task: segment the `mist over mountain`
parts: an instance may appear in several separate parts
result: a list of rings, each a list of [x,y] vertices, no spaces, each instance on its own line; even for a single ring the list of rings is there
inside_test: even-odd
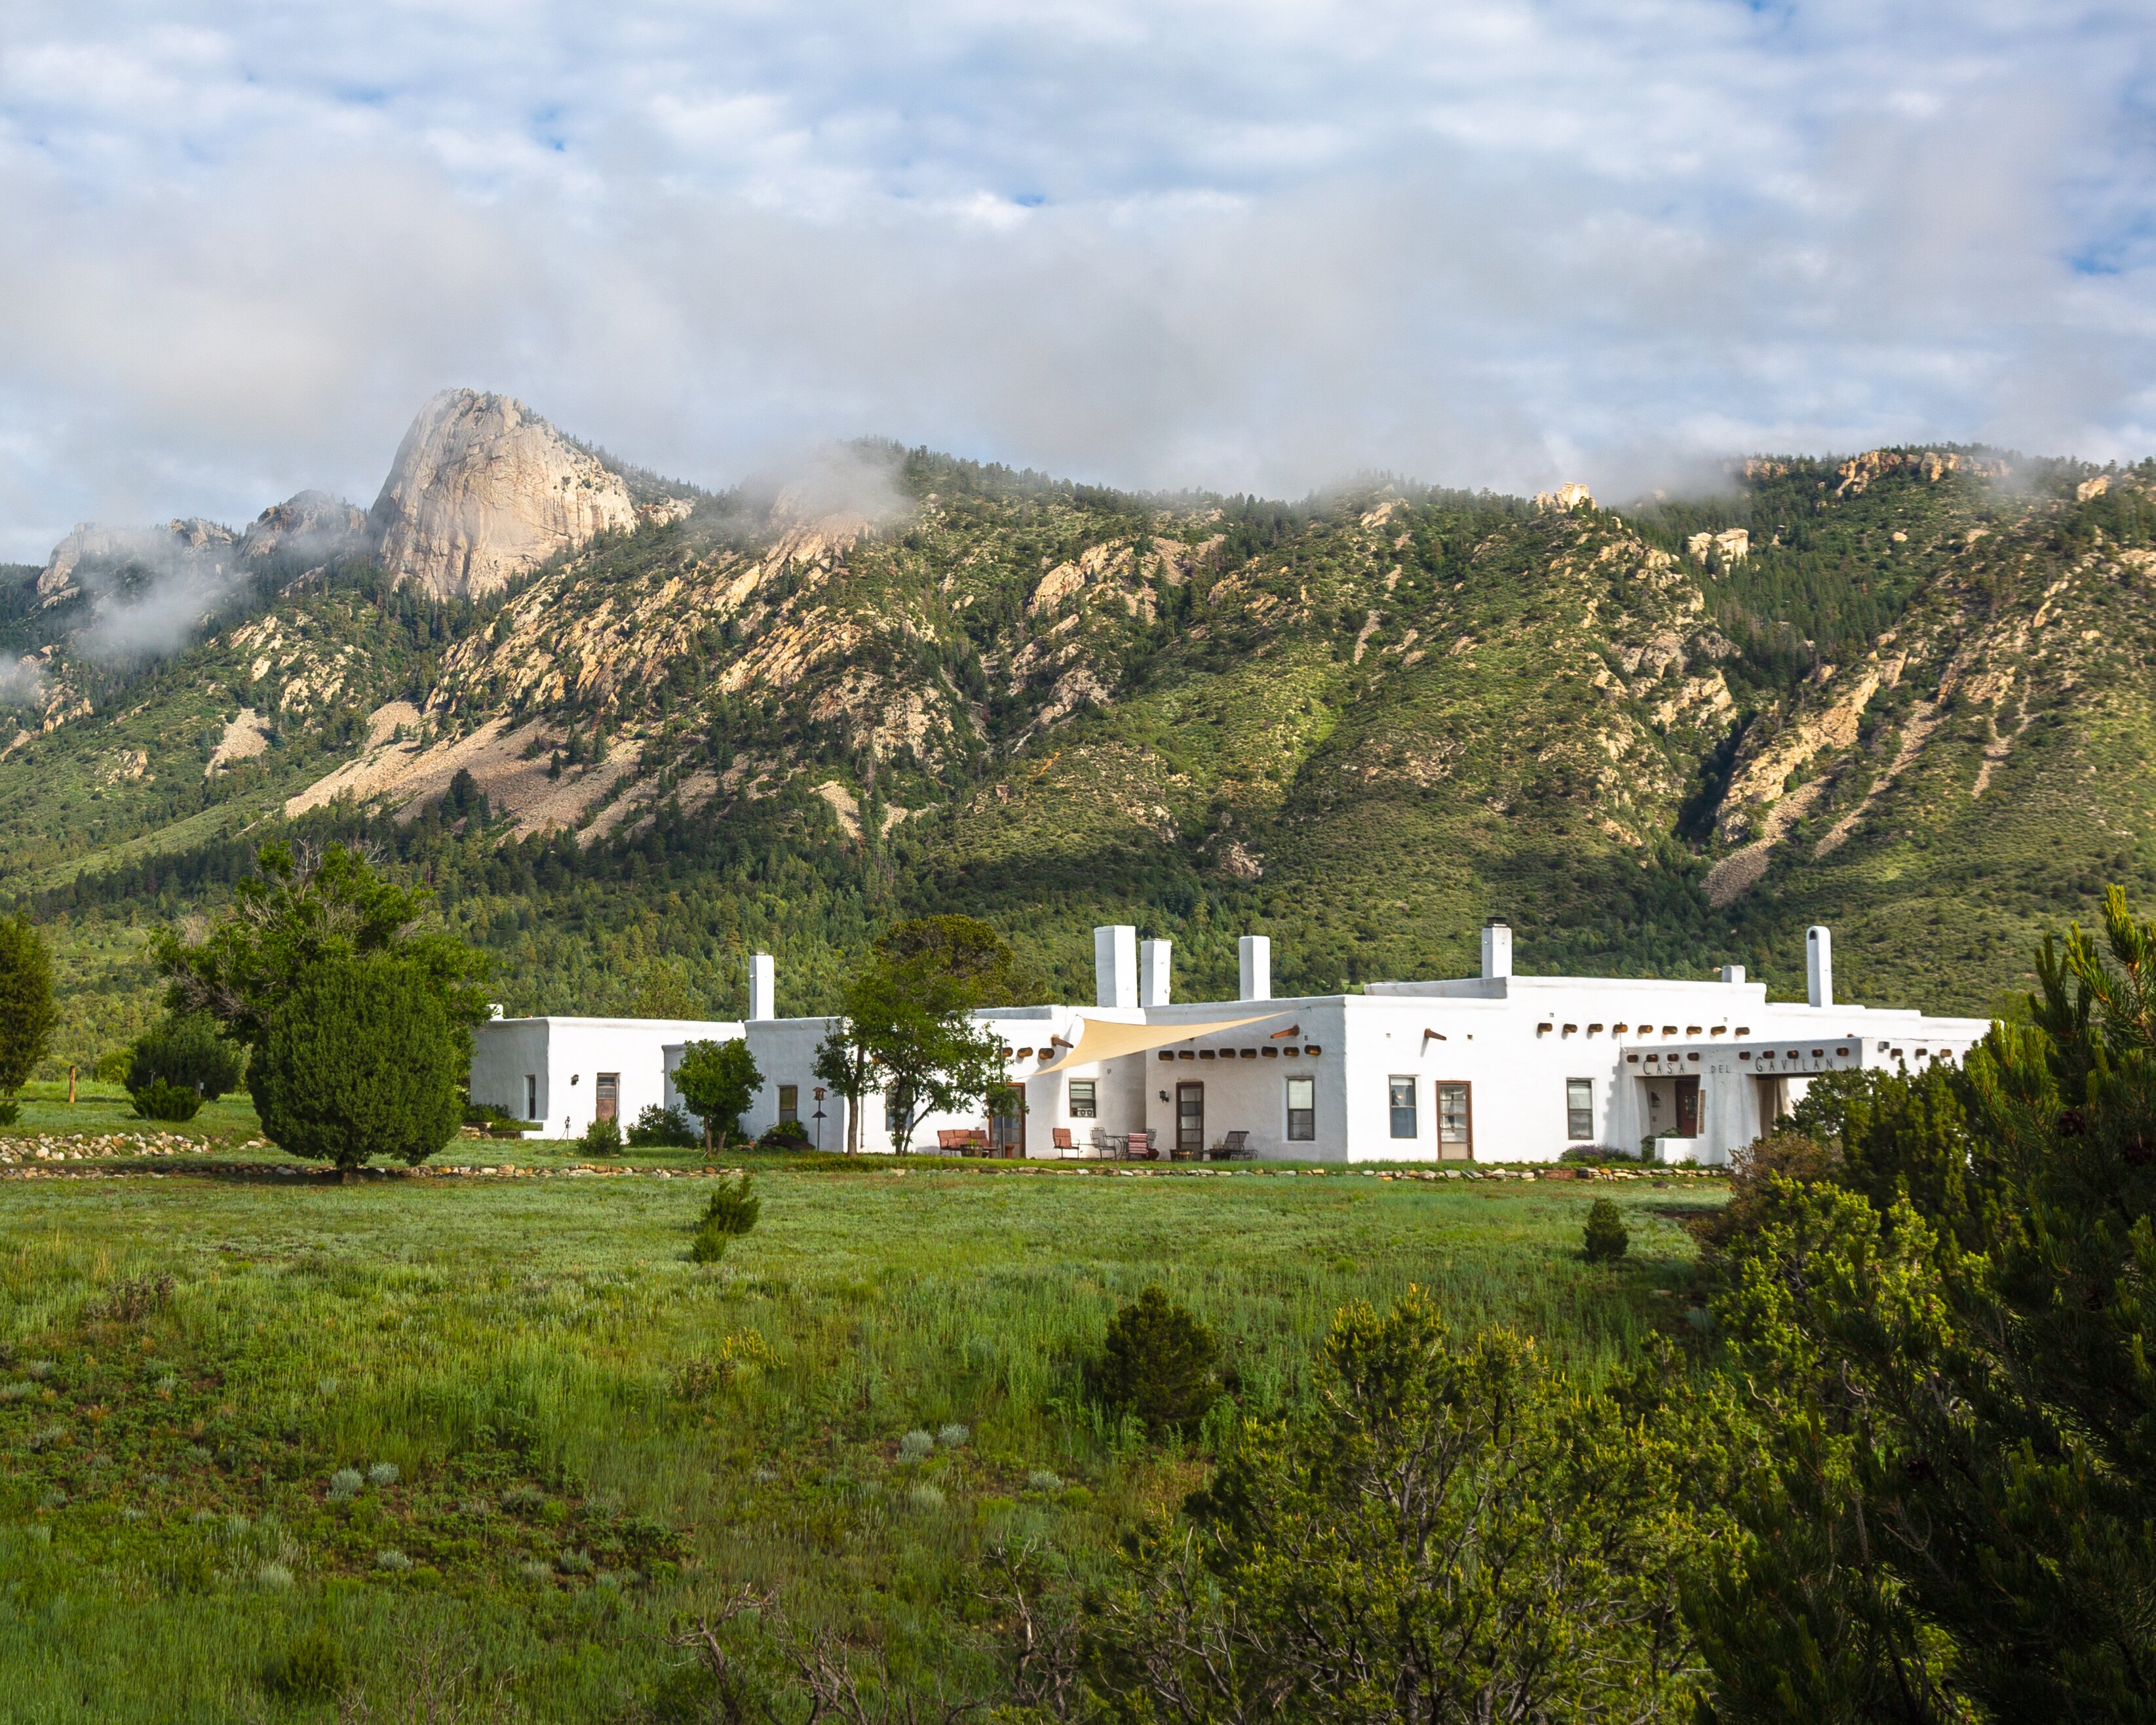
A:
[[[716,493],[665,480],[564,434],[515,400],[465,389],[424,405],[370,509],[305,491],[238,531],[203,521],[77,530],[3,596],[0,877],[69,947],[71,1058],[86,1058],[150,1009],[144,945],[153,924],[219,901],[262,839],[285,832],[363,840],[435,886],[449,914],[498,956],[503,995],[523,1009],[737,1011],[741,954],[778,951],[789,1011],[826,1004],[848,954],[893,914],[963,907],[998,921],[1065,991],[1083,993],[1093,922],[1126,920],[1178,939],[1178,988],[1232,987],[1235,935],[1271,932],[1283,988],[1330,988],[1466,969],[1484,915],[1512,917],[1524,969],[1686,974],[1727,960],[1800,989],[1802,927],[1832,922],[1845,986],[1871,998],[1988,1011],[2023,983],[2032,932],[2156,864],[2144,756],[2156,733],[2156,463],[2120,468],[1945,444],[1728,463],[1705,496],[1612,506],[1571,485],[1527,499],[1372,480],[1294,503],[1194,492],[1143,495],[878,443],[823,447]]]

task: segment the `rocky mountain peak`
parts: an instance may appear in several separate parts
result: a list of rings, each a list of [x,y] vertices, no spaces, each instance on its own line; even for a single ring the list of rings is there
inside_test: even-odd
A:
[[[239,542],[242,559],[254,564],[283,555],[324,562],[367,544],[368,516],[356,506],[320,490],[306,490],[265,509],[245,531]]]
[[[416,583],[439,597],[478,597],[501,588],[521,573],[609,530],[634,531],[639,518],[624,479],[513,398],[459,388],[442,393],[424,405],[406,434],[370,516],[383,569],[395,579]]]

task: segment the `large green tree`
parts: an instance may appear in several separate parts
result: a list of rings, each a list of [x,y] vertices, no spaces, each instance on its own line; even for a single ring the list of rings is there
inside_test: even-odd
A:
[[[285,998],[302,973],[320,960],[394,952],[401,962],[426,981],[441,1003],[469,1061],[470,1027],[483,1019],[485,1006],[480,986],[487,965],[486,957],[446,931],[421,927],[432,895],[385,878],[365,854],[334,843],[318,850],[309,845],[276,840],[259,849],[255,872],[238,883],[231,913],[195,944],[167,930],[157,945],[157,960],[170,980],[171,1004],[176,1010],[208,1012],[235,1040],[259,1045],[272,1009]]]
[[[740,1117],[765,1081],[745,1040],[721,1041],[699,1040],[688,1044],[673,1080],[675,1089],[704,1123],[706,1148],[712,1147],[715,1132],[719,1147],[723,1148],[729,1137],[740,1131]]]
[[[333,1163],[348,1173],[377,1155],[416,1166],[454,1138],[461,1125],[467,1059],[434,978],[425,968],[394,953],[320,957],[300,970],[284,998],[270,1009],[248,1075],[249,1087],[268,1137],[293,1155]]]
[[[17,1106],[13,1099],[47,1054],[58,1016],[53,999],[49,957],[41,938],[25,917],[0,918],[0,1111],[5,1111],[0,1124],[13,1119]]]
[[[866,1096],[879,1091],[886,1096],[895,1149],[904,1154],[920,1122],[933,1112],[956,1112],[989,1101],[1006,1083],[999,1038],[971,1017],[980,1008],[1013,1004],[1025,982],[1009,947],[990,926],[964,916],[946,916],[901,922],[882,935],[846,983],[839,1017],[819,1050],[814,1071],[848,1102],[847,1151],[859,1152],[860,1111]]]
[[[252,1051],[247,1081],[270,1137],[292,1153],[353,1167],[377,1153],[413,1163],[438,1150],[456,1130],[472,1054],[472,1027],[483,1019],[485,957],[448,932],[420,926],[430,895],[384,878],[364,854],[333,844],[321,849],[276,841],[259,850],[256,873],[239,883],[231,914],[192,945],[168,931],[157,949],[175,1012],[206,1014]]]
[[[1715,1674],[1718,1720],[2147,1720],[2156,1715],[2156,925],[2133,918],[2116,889],[2107,899],[2102,943],[2076,927],[2042,951],[2027,1024],[1999,1024],[1960,1070],[1850,1085],[1813,1123],[1839,1153],[1840,1178],[1777,1182],[1754,1233],[1732,1245],[1733,1287],[1717,1309],[1756,1432],[1756,1465],[1736,1503],[1743,1535],[1695,1594],[1691,1615]]]

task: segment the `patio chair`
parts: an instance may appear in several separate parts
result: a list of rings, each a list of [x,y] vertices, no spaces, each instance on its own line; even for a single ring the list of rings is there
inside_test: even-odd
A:
[[[1051,1128],[1051,1145],[1059,1158],[1068,1159],[1075,1158],[1081,1153],[1074,1142],[1071,1129],[1065,1127]]]
[[[1210,1153],[1211,1160],[1250,1159],[1255,1154],[1248,1147],[1249,1133],[1245,1129],[1227,1132],[1222,1141],[1213,1147]]]
[[[1088,1154],[1094,1159],[1116,1159],[1124,1153],[1122,1141],[1107,1134],[1103,1128],[1096,1127],[1091,1130]]]
[[[1126,1155],[1129,1160],[1158,1160],[1158,1150],[1153,1141],[1154,1135],[1150,1131],[1137,1131],[1127,1135]]]

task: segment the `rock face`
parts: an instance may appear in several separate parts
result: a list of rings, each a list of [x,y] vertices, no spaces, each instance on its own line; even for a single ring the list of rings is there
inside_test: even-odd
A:
[[[1705,566],[1711,552],[1718,552],[1724,565],[1744,560],[1748,557],[1748,529],[1732,528],[1718,533],[1702,532],[1691,536],[1686,542],[1687,552],[1695,562]]]
[[[160,572],[191,565],[221,571],[235,542],[230,529],[199,518],[187,518],[151,526],[116,529],[82,523],[56,545],[35,587],[42,604],[57,604],[80,591],[76,572],[85,564],[140,563]]]
[[[1569,482],[1558,486],[1554,492],[1537,492],[1532,501],[1537,510],[1569,511],[1583,507],[1592,509],[1595,507],[1595,501],[1589,487],[1580,482]]]
[[[244,562],[258,564],[280,556],[289,556],[319,564],[366,547],[370,538],[367,516],[356,506],[319,490],[302,490],[282,503],[267,507],[240,537],[240,553]]]
[[[440,598],[476,597],[497,590],[529,569],[608,530],[634,531],[639,514],[624,480],[513,399],[470,389],[438,394],[423,408],[401,444],[388,477],[369,516],[383,569],[395,579],[415,583]]]

